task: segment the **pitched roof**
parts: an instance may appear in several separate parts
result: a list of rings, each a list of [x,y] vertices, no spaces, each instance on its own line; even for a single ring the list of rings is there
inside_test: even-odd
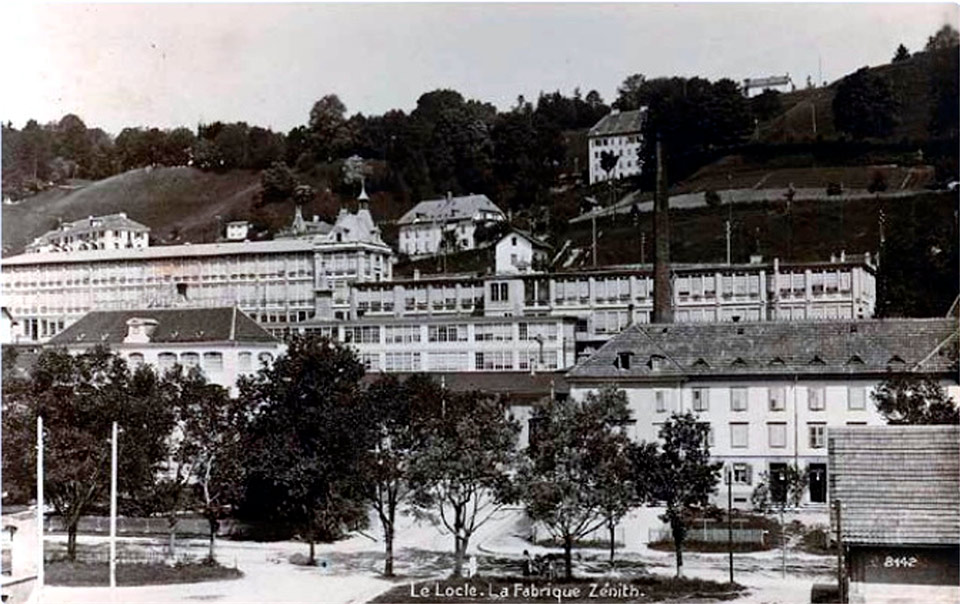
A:
[[[513,235],[518,235],[530,242],[533,246],[548,250],[553,249],[551,245],[533,236],[530,232],[516,228],[512,228],[499,240],[502,241]]]
[[[893,369],[908,370],[916,368],[930,373],[948,373],[952,364],[948,348],[957,345],[957,324],[954,319],[906,319],[735,323],[635,324],[614,337],[587,359],[568,371],[567,380],[612,379],[616,380],[653,381],[762,375],[882,375]],[[632,355],[628,369],[619,368],[619,352]],[[663,362],[650,362],[655,355],[663,358]]]
[[[472,219],[479,211],[492,212],[503,216],[503,212],[484,194],[473,194],[471,195],[422,201],[406,213],[397,221],[398,225],[412,224],[418,222],[442,222]]]
[[[125,213],[119,213],[100,216],[94,216],[74,221],[63,223],[60,228],[46,232],[31,243],[28,247],[32,247],[69,236],[76,236],[92,232],[104,230],[125,230],[137,232],[149,232],[150,228],[141,223],[129,219]]]
[[[58,263],[80,263],[134,259],[176,258],[183,257],[215,256],[239,254],[257,254],[287,252],[313,252],[314,248],[312,241],[304,239],[284,239],[282,240],[215,243],[205,244],[190,244],[109,250],[95,250],[73,251],[68,254],[52,252],[31,253],[21,254],[0,260],[1,266],[10,266]]]
[[[215,308],[153,309],[113,311],[94,311],[87,314],[48,342],[53,346],[64,346],[82,344],[97,344],[118,345],[123,343],[128,333],[127,321],[135,318],[156,320],[157,324],[150,337],[150,343],[247,342],[278,342],[276,338],[241,311],[233,307]]]
[[[360,209],[354,214],[343,208],[338,215],[334,224],[325,235],[323,240],[328,243],[352,242],[372,244],[386,246],[381,237],[379,228],[375,224],[371,214],[368,209]],[[338,233],[341,237],[340,241],[336,240]]]
[[[844,543],[869,544],[958,545],[960,539],[960,426],[878,426],[829,428],[829,473],[831,484],[831,498],[842,501],[841,527]]]
[[[633,133],[642,131],[647,115],[647,107],[641,109],[608,114],[599,120],[589,131],[588,136],[591,137]]]

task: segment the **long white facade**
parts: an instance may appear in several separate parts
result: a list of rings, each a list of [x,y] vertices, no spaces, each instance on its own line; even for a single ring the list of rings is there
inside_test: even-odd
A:
[[[803,501],[814,505],[828,502],[827,439],[831,428],[858,425],[886,425],[871,396],[891,372],[918,372],[936,377],[953,401],[960,401],[960,389],[948,350],[957,348],[957,325],[950,319],[907,319],[879,321],[846,321],[728,325],[639,325],[625,332],[567,374],[571,396],[578,399],[609,384],[625,390],[633,423],[627,430],[636,441],[656,442],[662,424],[675,412],[691,411],[710,426],[711,455],[733,473],[733,503],[745,507],[763,472],[776,476],[784,464],[791,464],[808,473],[809,485]]]

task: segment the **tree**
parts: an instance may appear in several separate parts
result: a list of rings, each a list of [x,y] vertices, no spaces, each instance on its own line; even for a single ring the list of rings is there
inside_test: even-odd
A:
[[[366,433],[371,418],[365,416],[359,397],[359,383],[365,369],[351,349],[324,338],[295,336],[288,343],[288,350],[270,366],[261,368],[255,376],[238,380],[241,406],[253,410],[245,441],[246,495],[245,510],[257,516],[295,524],[309,544],[311,564],[315,564],[315,542],[338,537],[348,529],[362,526],[366,519],[359,465],[369,439]]]
[[[887,81],[880,75],[865,67],[844,78],[838,85],[832,104],[834,120],[838,129],[849,134],[858,139],[869,137],[884,137],[889,136],[898,120],[899,105],[893,94]]]
[[[271,164],[269,168],[261,172],[261,176],[262,198],[264,202],[280,201],[289,198],[293,193],[297,185],[296,179],[293,173],[287,165],[280,161],[276,161]]]
[[[884,416],[889,425],[935,424],[960,424],[960,411],[955,403],[935,379],[928,375],[898,372],[890,374],[871,395],[879,413]]]
[[[141,499],[152,484],[167,450],[167,438],[172,428],[173,415],[162,402],[158,378],[148,366],[141,366],[132,374],[123,359],[101,347],[73,356],[62,350],[45,350],[38,358],[23,386],[5,394],[11,429],[19,433],[14,440],[26,448],[18,452],[15,471],[4,475],[5,480],[22,485],[31,485],[36,469],[35,440],[32,436],[37,415],[43,416],[45,465],[44,486],[47,501],[62,518],[67,528],[67,555],[70,560],[75,560],[77,528],[80,517],[94,504],[103,503],[109,489],[111,424],[115,419],[119,425],[119,492],[126,501]]]
[[[681,576],[683,567],[682,548],[687,532],[685,518],[691,511],[704,508],[715,489],[722,464],[710,462],[709,437],[709,425],[698,421],[698,417],[690,411],[683,414],[674,413],[662,426],[659,435],[661,443],[659,450],[654,453],[649,447],[639,449],[636,457],[635,472],[637,483],[647,485],[649,499],[665,502],[666,512],[659,517],[670,525],[674,543],[677,567],[677,576]]]
[[[216,537],[221,521],[241,497],[243,485],[243,439],[248,415],[241,401],[231,398],[223,387],[209,383],[199,368],[195,367],[185,373],[178,369],[167,376],[171,406],[177,413],[177,445],[172,459],[178,475],[187,477],[183,484],[193,484],[197,495],[191,498],[175,497],[176,502],[194,501],[196,509],[209,523],[209,560],[214,561]]]
[[[427,420],[442,395],[440,388],[426,376],[415,375],[402,382],[392,375],[383,375],[367,389],[364,397],[366,414],[375,423],[370,432],[371,442],[363,457],[361,473],[364,479],[366,496],[377,513],[383,530],[385,550],[384,576],[393,577],[393,549],[397,508],[411,498],[410,477],[412,458],[423,444]]]
[[[620,154],[613,151],[605,150],[601,152],[600,162],[600,166],[607,175],[607,181],[611,179],[613,170],[615,169],[620,158]]]
[[[309,117],[309,128],[311,136],[311,145],[317,160],[331,162],[349,143],[345,117],[346,107],[336,94],[330,94],[323,97],[315,103],[311,109]]]
[[[909,50],[901,43],[896,50],[896,52],[891,62],[894,63],[902,62],[910,59],[911,56]]]
[[[751,504],[756,511],[766,514],[778,510],[782,512],[788,506],[796,508],[801,504],[809,482],[809,476],[795,465],[787,464],[773,477],[767,472],[760,473],[759,482],[751,494]]]
[[[782,94],[778,91],[770,89],[765,89],[758,95],[750,99],[750,108],[754,117],[760,120],[769,120],[779,115],[783,112],[782,101]]]
[[[526,453],[528,460],[519,475],[521,495],[531,520],[543,523],[555,538],[563,543],[566,579],[572,579],[572,548],[574,542],[605,526],[610,533],[610,559],[613,563],[615,544],[615,528],[634,501],[635,490],[631,476],[630,441],[620,428],[629,420],[626,396],[622,390],[607,388],[596,394],[590,392],[582,402],[571,399],[560,401],[547,400],[535,405],[531,424],[536,427]]]
[[[507,416],[507,408],[504,402],[477,392],[457,394],[446,392],[442,395],[440,413],[433,413],[423,447],[418,450],[411,463],[411,482],[415,488],[414,503],[418,510],[450,532],[454,538],[454,576],[460,578],[471,535],[497,513],[503,505],[517,499],[510,472],[516,465],[516,445],[520,427],[517,421]]]
[[[644,95],[645,85],[647,81],[644,75],[640,74],[634,74],[627,77],[617,90],[618,97],[614,104],[621,111],[635,110],[644,105],[645,101]]]
[[[925,49],[927,52],[952,48],[956,46],[960,45],[960,33],[949,24],[945,24],[933,35],[929,37]]]

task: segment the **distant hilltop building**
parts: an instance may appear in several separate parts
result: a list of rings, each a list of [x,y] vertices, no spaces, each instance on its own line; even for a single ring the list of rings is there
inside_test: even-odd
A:
[[[68,252],[90,250],[106,250],[136,248],[145,248],[149,246],[149,227],[128,218],[126,214],[122,212],[103,216],[90,216],[85,219],[64,223],[58,229],[47,232],[26,246],[26,253],[61,252]]]
[[[445,198],[422,201],[399,219],[399,251],[414,257],[439,253],[445,232],[449,232],[454,239],[459,250],[467,250],[476,248],[474,234],[477,226],[506,220],[505,214],[484,194],[453,197],[449,192]]]
[[[242,241],[247,239],[249,233],[250,225],[249,221],[232,221],[227,223],[226,228],[226,239],[230,241]]]
[[[641,151],[643,146],[643,129],[647,116],[647,108],[643,107],[637,110],[619,112],[615,110],[604,117],[588,131],[589,167],[589,184],[641,174],[642,169]],[[601,156],[604,151],[610,151],[619,156],[618,162],[609,173],[602,168]]]

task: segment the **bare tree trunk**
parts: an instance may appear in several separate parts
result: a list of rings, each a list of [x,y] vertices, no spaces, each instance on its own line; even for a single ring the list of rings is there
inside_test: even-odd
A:
[[[79,517],[75,520],[71,521],[68,527],[68,532],[67,555],[69,561],[73,562],[76,560],[77,540],[77,528]]]
[[[394,577],[393,564],[393,551],[394,529],[392,523],[388,526],[384,525],[386,555],[385,559],[384,574],[387,577]]]
[[[672,532],[675,548],[677,571],[677,577],[682,577],[683,557],[682,548],[684,536],[682,521],[672,520],[671,523]]]
[[[308,565],[312,566],[316,566],[315,547],[315,541],[313,535],[311,531],[309,538],[309,554]]]
[[[208,557],[211,562],[216,561],[215,550],[215,545],[216,537],[219,527],[219,521],[214,517],[208,518],[210,531],[209,538],[209,550]]]
[[[169,553],[171,557],[175,557],[176,531],[176,524],[172,524],[169,529]]]
[[[564,536],[564,553],[565,577],[568,581],[572,579],[572,535],[568,534]]]
[[[608,523],[609,535],[610,553],[609,560],[612,567],[615,559],[615,530],[616,524],[610,520]]]
[[[464,560],[464,546],[462,537],[460,536],[459,529],[455,537],[455,564],[453,572],[453,577],[458,578],[462,577],[462,572]]]

